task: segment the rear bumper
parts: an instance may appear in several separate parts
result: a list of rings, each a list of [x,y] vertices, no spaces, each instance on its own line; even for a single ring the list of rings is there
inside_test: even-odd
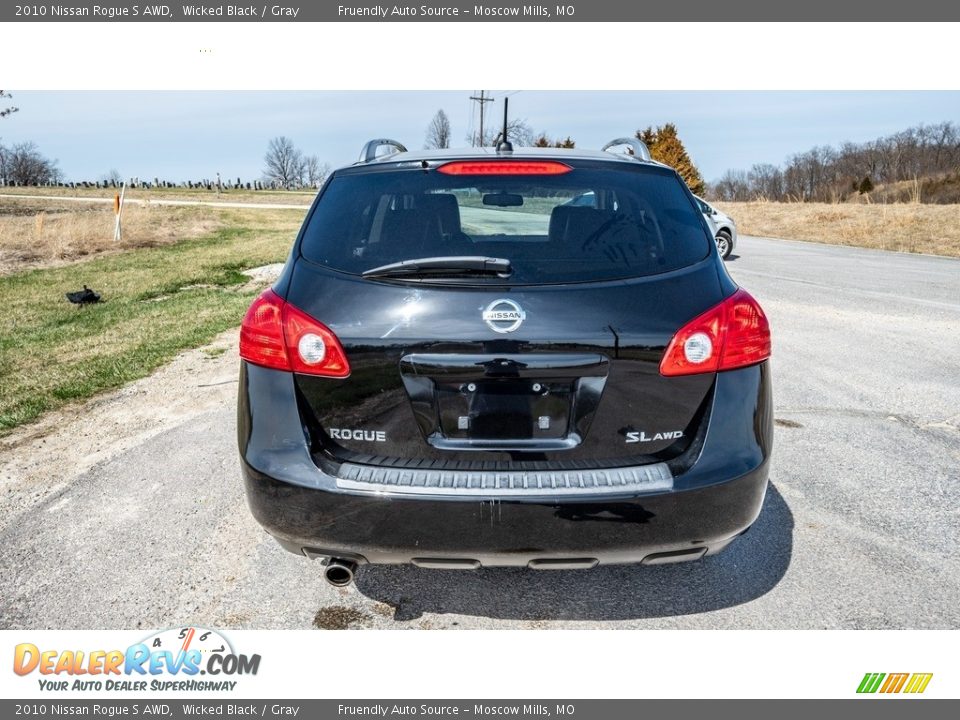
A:
[[[599,564],[692,560],[721,550],[755,521],[766,491],[772,439],[769,368],[764,364],[718,375],[708,430],[691,465],[675,468],[671,490],[595,494],[551,495],[458,496],[454,493],[417,496],[386,492],[360,492],[338,486],[336,477],[320,470],[311,458],[296,409],[292,376],[246,364],[241,374],[238,428],[245,488],[251,511],[260,524],[288,550],[310,556],[333,556],[371,563],[411,563],[433,567],[519,566],[546,567],[588,567]]]
[[[563,564],[568,567],[664,560],[663,553],[678,553],[676,559],[694,559],[720,550],[751,525],[759,511],[767,484],[767,466],[735,480],[695,490],[596,502],[582,501],[543,502],[461,501],[345,494],[306,488],[273,479],[244,465],[244,479],[249,504],[256,519],[288,550],[313,556],[332,556],[374,563],[413,563],[425,566],[486,566]]]

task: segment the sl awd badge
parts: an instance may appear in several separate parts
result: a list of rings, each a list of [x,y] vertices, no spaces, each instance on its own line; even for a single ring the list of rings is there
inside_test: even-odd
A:
[[[625,433],[625,443],[650,442],[677,439],[683,437],[683,432],[678,430],[676,431],[656,432],[653,436],[649,436],[643,431],[629,431]]]
[[[499,333],[509,333],[517,330],[526,318],[524,310],[513,300],[501,298],[493,301],[482,311],[482,318],[493,331]]]

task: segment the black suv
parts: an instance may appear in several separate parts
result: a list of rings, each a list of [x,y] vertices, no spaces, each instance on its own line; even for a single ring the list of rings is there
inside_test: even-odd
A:
[[[425,567],[525,566],[543,569],[586,568],[609,563],[664,563],[698,559],[721,550],[755,521],[765,495],[772,438],[769,326],[760,305],[729,278],[695,199],[674,169],[652,161],[643,143],[619,138],[599,152],[555,149],[409,151],[388,139],[368,142],[359,162],[332,173],[308,213],[280,279],[254,302],[242,323],[238,434],[247,497],[254,516],[284,547],[298,554],[325,559],[327,580],[347,585],[361,563],[410,563]],[[628,145],[632,154],[610,151]]]

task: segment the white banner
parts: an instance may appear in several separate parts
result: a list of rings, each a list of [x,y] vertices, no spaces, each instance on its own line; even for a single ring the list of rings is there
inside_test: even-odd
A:
[[[469,632],[227,631],[179,625],[167,631],[3,631],[0,635],[3,699],[136,698],[150,697],[335,699],[340,698],[531,698],[753,698],[960,697],[955,649],[956,633],[945,631],[473,631]],[[867,673],[890,675],[906,674],[898,692],[882,692],[882,681],[873,693],[857,692]],[[912,674],[932,674],[921,693],[906,693]]]

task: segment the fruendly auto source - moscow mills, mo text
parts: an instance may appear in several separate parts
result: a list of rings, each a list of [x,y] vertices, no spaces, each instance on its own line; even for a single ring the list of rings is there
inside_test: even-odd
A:
[[[554,16],[572,16],[575,12],[574,5],[553,6],[526,4],[494,5],[476,4],[469,7],[429,5],[418,5],[356,6],[338,5],[338,13],[339,17],[366,17],[386,19],[392,17],[419,17],[423,18],[444,17],[536,17],[548,19]]]

